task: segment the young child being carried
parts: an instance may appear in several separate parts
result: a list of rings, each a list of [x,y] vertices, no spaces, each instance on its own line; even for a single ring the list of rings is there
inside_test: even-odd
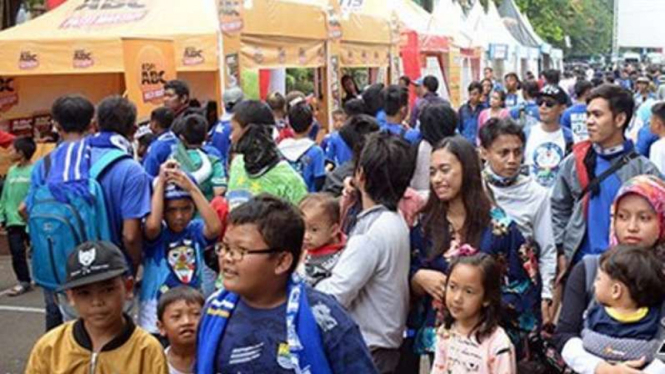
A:
[[[654,357],[662,342],[658,339],[661,317],[661,306],[665,297],[665,276],[663,272],[662,263],[651,248],[639,248],[619,245],[610,249],[600,257],[600,264],[594,285],[595,298],[586,313],[582,338],[582,348],[607,362],[642,370],[645,373],[665,373],[665,364]],[[563,350],[563,358],[572,369],[581,374],[587,374],[587,366],[569,350]]]
[[[157,325],[162,336],[168,340],[169,344],[165,351],[169,369],[169,374],[192,374],[196,355],[196,334],[204,302],[203,295],[195,289],[187,286],[179,286],[169,290],[160,297],[157,309],[158,317]]]
[[[346,244],[346,236],[341,232],[340,219],[340,209],[338,201],[331,195],[326,193],[313,193],[304,198],[300,205],[305,221],[306,229],[303,243],[305,252],[304,265],[304,280],[313,287],[320,281],[330,276]]]
[[[516,374],[515,350],[507,334],[499,325],[501,302],[501,270],[492,256],[482,253],[471,256],[461,256],[456,258],[450,266],[445,288],[445,305],[443,326],[439,329],[437,347],[431,374],[446,374],[450,373],[461,374],[469,373],[482,374]]]
[[[155,189],[152,199],[152,211],[146,220],[144,231],[145,240],[143,265],[144,274],[140,297],[140,305],[139,324],[153,334],[157,334],[157,306],[160,296],[170,289],[182,285],[186,285],[200,290],[208,294],[214,291],[214,276],[204,278],[204,270],[203,253],[206,247],[213,246],[218,237],[221,226],[218,217],[194,182],[181,170],[176,162],[172,160],[163,164],[155,184]],[[202,218],[193,219],[196,209]]]
[[[79,315],[78,319],[55,328],[39,339],[32,351],[25,372],[42,374],[57,373],[79,374],[96,373],[144,373],[167,374],[168,370],[163,349],[158,340],[134,324],[130,316],[122,312],[126,302],[132,298],[133,283],[125,257],[118,247],[108,242],[86,242],[75,248],[68,257],[66,268],[66,282],[63,287],[71,304]]]

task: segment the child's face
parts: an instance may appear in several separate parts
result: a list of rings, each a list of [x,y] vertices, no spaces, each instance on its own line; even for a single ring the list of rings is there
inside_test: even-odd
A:
[[[333,223],[326,213],[325,210],[315,205],[304,206],[302,210],[304,217],[306,229],[304,239],[303,246],[305,250],[310,250],[320,248],[332,242],[339,233],[339,226],[337,223]]]
[[[621,286],[621,283],[614,280],[601,269],[599,269],[594,283],[594,289],[595,295],[597,302],[602,305],[611,307],[616,305],[617,298],[617,292]]]
[[[346,120],[346,115],[342,114],[337,114],[333,116],[333,128],[335,131],[339,131],[344,124]]]
[[[24,158],[22,153],[16,150],[14,146],[10,144],[9,151],[9,158],[12,163],[22,162],[23,158]]]
[[[661,119],[657,116],[656,115],[652,115],[650,121],[650,128],[651,132],[659,136],[663,133],[665,129],[665,125]]]
[[[485,299],[482,274],[479,268],[465,264],[460,264],[455,266],[447,282],[445,297],[446,306],[455,320],[459,322],[465,322],[472,321],[480,318],[480,313],[485,303]]]
[[[185,346],[193,346],[196,342],[196,333],[201,314],[202,306],[197,303],[189,303],[184,300],[179,300],[169,305],[165,310],[161,321],[158,321],[159,330],[161,335],[167,338],[172,345]]]
[[[657,242],[660,236],[660,225],[658,216],[649,202],[644,198],[635,194],[630,194],[620,199],[614,219],[614,227],[618,242],[621,244],[651,247]]]
[[[76,288],[66,291],[69,300],[71,304],[77,311],[87,326],[93,327],[97,330],[101,330],[112,327],[122,316],[125,301],[130,300],[132,296],[132,281],[121,276],[115,278]]]
[[[270,249],[260,233],[256,224],[244,224],[240,225],[229,225],[226,232],[221,246],[228,249],[219,254],[220,273],[223,279],[223,285],[226,290],[236,293],[246,298],[253,298],[265,294],[267,284],[274,284],[277,279],[287,274],[293,261],[298,261],[289,252],[263,253],[254,254],[251,252],[262,251]]]
[[[194,203],[189,199],[181,199],[166,201],[164,211],[164,217],[170,230],[176,233],[179,233],[185,230],[187,226],[192,219],[194,214]]]

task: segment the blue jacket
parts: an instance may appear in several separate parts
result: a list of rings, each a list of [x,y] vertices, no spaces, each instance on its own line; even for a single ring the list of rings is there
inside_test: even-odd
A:
[[[478,118],[482,110],[486,109],[486,105],[480,104],[473,110],[468,102],[459,108],[459,133],[463,136],[470,142],[475,145],[476,143],[478,128]]]

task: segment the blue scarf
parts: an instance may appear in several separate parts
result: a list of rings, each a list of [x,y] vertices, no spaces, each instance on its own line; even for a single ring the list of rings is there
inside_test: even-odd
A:
[[[318,326],[309,305],[303,283],[299,276],[294,274],[289,282],[287,287],[288,295],[287,301],[286,320],[287,342],[289,347],[290,359],[296,374],[331,374],[332,372],[327,361]],[[217,350],[222,339],[228,322],[239,301],[239,295],[226,291],[220,291],[209,299],[199,325],[198,334],[198,343],[195,373],[200,374],[214,374]]]

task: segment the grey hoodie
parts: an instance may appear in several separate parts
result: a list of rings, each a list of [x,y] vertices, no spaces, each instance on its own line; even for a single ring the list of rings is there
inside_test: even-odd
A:
[[[539,247],[539,269],[543,286],[542,291],[542,299],[552,299],[553,284],[556,274],[556,250],[552,225],[552,217],[549,190],[539,184],[530,176],[521,176],[513,185],[506,187],[501,187],[488,183],[490,189],[498,206],[502,208],[510,217],[514,219],[519,229],[525,238],[529,238],[535,241]]]

